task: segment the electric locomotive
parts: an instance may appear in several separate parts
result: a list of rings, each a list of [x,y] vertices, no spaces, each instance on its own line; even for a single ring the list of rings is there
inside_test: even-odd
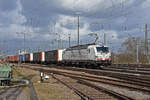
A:
[[[63,51],[63,62],[66,63],[76,64],[83,65],[93,65],[97,66],[104,65],[110,65],[111,63],[111,53],[108,47],[109,46],[100,45],[96,45],[95,43],[93,44],[89,44],[76,46],[68,48],[67,49]]]

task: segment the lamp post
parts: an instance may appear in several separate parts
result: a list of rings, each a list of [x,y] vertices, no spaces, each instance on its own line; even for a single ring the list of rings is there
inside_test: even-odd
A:
[[[58,49],[60,49],[61,45],[61,41],[60,34],[56,33],[55,33],[58,37],[57,42],[58,40]]]
[[[70,39],[71,39],[70,35],[72,34],[68,34],[69,38],[69,49],[71,46]]]
[[[80,45],[80,12],[76,12],[77,16],[78,24],[77,23],[78,29],[77,27],[77,32],[78,36],[77,34],[78,38],[78,45]]]
[[[24,36],[24,52],[25,54],[26,46],[25,42],[26,40],[26,33],[24,32],[16,32],[16,34],[20,34]]]

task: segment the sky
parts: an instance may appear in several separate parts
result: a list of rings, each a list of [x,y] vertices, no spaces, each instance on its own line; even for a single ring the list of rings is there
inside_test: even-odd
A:
[[[77,45],[77,19],[80,15],[80,44],[91,43],[95,40],[95,36],[88,35],[92,33],[97,34],[99,38],[98,41],[99,44],[102,44],[104,39],[104,34],[106,34],[107,45],[109,45],[111,49],[117,51],[117,49],[121,47],[121,45],[127,38],[132,37],[139,37],[144,38],[144,30],[145,24],[148,24],[148,29],[150,25],[150,15],[149,11],[150,7],[150,0],[0,0],[0,51],[5,54],[8,48],[8,55],[15,55],[18,51],[24,49],[24,33],[25,35],[25,48],[30,52],[34,52],[38,50],[49,50],[58,48],[58,42],[61,38],[62,43],[59,47],[66,48],[68,47],[68,38],[70,33],[71,41],[71,45]]]

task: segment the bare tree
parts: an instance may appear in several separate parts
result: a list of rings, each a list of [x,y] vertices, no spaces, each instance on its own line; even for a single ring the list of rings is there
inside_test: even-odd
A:
[[[118,55],[118,59],[119,61],[117,62],[122,63],[136,63],[137,50],[137,46],[138,44],[138,49],[139,59],[140,63],[145,63],[146,62],[146,58],[144,54],[144,43],[143,45],[144,41],[144,40],[138,37],[137,38],[133,37],[129,38],[123,42],[122,47],[123,45],[124,51],[123,49],[121,53],[120,51]]]

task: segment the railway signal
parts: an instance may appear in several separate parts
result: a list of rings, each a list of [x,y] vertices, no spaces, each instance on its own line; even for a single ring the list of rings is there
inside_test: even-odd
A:
[[[43,82],[44,72],[42,71],[40,71],[40,82]]]

